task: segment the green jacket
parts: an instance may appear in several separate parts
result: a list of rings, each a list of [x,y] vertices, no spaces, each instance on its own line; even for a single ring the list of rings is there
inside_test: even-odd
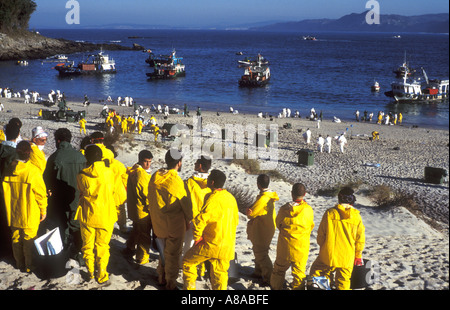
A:
[[[76,211],[78,205],[79,195],[76,178],[79,172],[86,167],[86,159],[82,153],[71,146],[69,142],[62,141],[59,145],[57,150],[48,158],[46,168],[44,172],[44,179],[47,189],[52,191],[52,195],[49,199],[57,206],[61,206],[66,211]]]

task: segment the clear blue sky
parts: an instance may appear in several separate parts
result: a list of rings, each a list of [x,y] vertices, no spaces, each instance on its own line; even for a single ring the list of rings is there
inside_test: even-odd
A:
[[[365,6],[368,0],[78,0],[80,7],[80,20],[81,26],[86,26],[112,24],[133,24],[211,27],[215,26],[234,25],[266,21],[297,21],[306,19],[327,18],[337,18],[352,13],[360,13],[366,10]],[[449,0],[378,0],[382,14],[418,15],[432,13],[449,13]],[[65,22],[66,15],[69,10],[65,8],[67,0],[35,0],[38,6],[30,21],[31,28],[67,26]]]

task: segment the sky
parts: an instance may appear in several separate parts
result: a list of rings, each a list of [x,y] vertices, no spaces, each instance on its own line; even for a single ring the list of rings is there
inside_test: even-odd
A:
[[[30,28],[65,28],[78,26],[66,24],[66,16],[73,7],[66,8],[66,4],[70,1],[75,1],[79,3],[80,11],[80,25],[85,27],[116,24],[162,25],[180,27],[213,27],[234,26],[260,22],[271,21],[277,22],[324,18],[336,19],[351,13],[361,13],[365,11],[368,0],[226,0],[35,0],[37,8],[30,21]],[[378,0],[380,7],[380,14],[397,14],[409,16],[433,13],[449,13],[449,0]]]

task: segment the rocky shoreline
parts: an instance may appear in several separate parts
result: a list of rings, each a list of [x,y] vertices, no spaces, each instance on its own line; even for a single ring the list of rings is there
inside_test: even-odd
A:
[[[59,54],[69,54],[77,52],[85,52],[98,50],[101,48],[104,50],[142,50],[143,47],[136,45],[129,47],[118,44],[97,44],[85,42],[77,42],[64,39],[55,39],[45,37],[37,33],[27,32],[19,32],[21,33],[7,34],[0,33],[0,61],[30,60],[35,59],[40,59]]]

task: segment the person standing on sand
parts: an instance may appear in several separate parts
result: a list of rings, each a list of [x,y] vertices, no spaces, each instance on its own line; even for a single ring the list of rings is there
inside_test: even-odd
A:
[[[86,123],[86,119],[83,117],[82,116],[79,122],[80,128],[80,133],[81,135],[84,131],[85,136],[86,134],[86,127],[85,129]]]
[[[75,149],[70,143],[72,139],[72,133],[66,128],[60,128],[55,131],[54,136],[56,147],[56,151],[48,158],[46,168],[44,172],[44,180],[49,192],[49,199],[48,214],[45,226],[49,228],[59,227],[63,244],[65,249],[69,249],[69,256],[72,258],[79,258],[82,243],[79,222],[74,219],[75,213],[78,207],[79,198],[79,194],[76,177],[81,170],[85,168],[86,163],[86,159],[81,152]]]
[[[331,153],[332,139],[328,134],[325,140],[326,151],[329,153]]]
[[[323,146],[324,148],[325,139],[321,136],[323,135],[319,135],[319,136],[317,140],[318,151],[321,153],[323,152]]]
[[[248,239],[252,242],[255,259],[255,268],[254,275],[257,277],[261,277],[265,283],[269,283],[273,267],[272,261],[269,256],[270,245],[275,232],[275,219],[276,215],[275,206],[275,202],[279,200],[277,193],[269,190],[270,178],[267,174],[260,174],[257,179],[257,186],[260,192],[256,199],[255,203],[251,207],[247,209],[246,214],[249,220],[247,228]]]
[[[327,210],[324,214],[317,233],[317,242],[320,247],[319,255],[312,265],[310,271],[310,275],[314,277],[319,276],[324,276],[331,280],[334,272],[334,286],[340,290],[346,290],[350,289],[350,279],[354,265],[359,266],[363,265],[362,254],[365,244],[365,228],[359,211],[353,207],[356,200],[353,189],[346,187],[338,193],[338,204],[334,207]]]
[[[3,190],[7,221],[12,233],[12,247],[13,253],[16,263],[16,267],[22,271],[29,272],[34,270],[35,266],[33,260],[34,239],[37,235],[40,223],[45,219],[47,211],[47,193],[46,188],[41,171],[30,162],[31,147],[28,141],[21,141],[17,146],[17,159],[13,163],[13,173],[4,177],[2,186]]]
[[[193,244],[193,226],[192,221],[200,212],[204,204],[205,196],[211,192],[211,190],[207,185],[207,180],[212,163],[212,159],[203,155],[195,161],[194,174],[185,181],[186,189],[191,206],[186,213],[189,223],[189,227],[186,233],[184,242],[183,255],[189,250]],[[204,277],[205,271],[204,264],[201,264],[200,271],[200,275]]]
[[[126,189],[127,193],[127,203],[128,217],[133,221],[133,227],[126,244],[126,248],[124,251],[125,257],[130,258],[136,253],[136,262],[142,265],[149,262],[149,252],[151,241],[150,237],[152,225],[148,209],[149,204],[148,197],[148,187],[151,176],[150,169],[153,158],[153,154],[147,150],[142,150],[138,155],[138,162],[132,168],[127,171],[128,177]]]
[[[149,185],[148,191],[149,209],[154,233],[157,237],[157,241],[161,245],[160,260],[157,270],[158,274],[158,281],[160,285],[165,285],[166,289],[173,290],[177,288],[176,283],[179,271],[179,263],[183,245],[184,238],[187,226],[187,216],[184,214],[189,207],[188,199],[184,183],[178,173],[181,169],[182,165],[182,157],[180,152],[175,149],[169,149],[165,156],[165,160],[167,167],[160,169],[152,175]]]
[[[289,285],[294,289],[303,289],[305,284],[304,280],[306,276],[306,265],[309,253],[310,245],[310,234],[314,227],[314,215],[313,210],[304,200],[306,193],[306,188],[302,183],[297,183],[293,185],[291,193],[292,201],[282,206],[279,210],[276,220],[276,226],[279,230],[276,259],[270,282],[272,289],[277,290],[281,290],[285,281],[285,275],[290,266],[292,270],[293,282]]]
[[[91,145],[86,148],[85,154],[88,167],[82,170],[77,176],[77,186],[80,193],[79,205],[74,219],[79,221],[81,234],[83,243],[82,248],[83,255],[88,271],[88,281],[95,277],[100,284],[109,284],[109,275],[107,271],[110,254],[109,249],[109,245],[114,228],[114,224],[117,220],[117,213],[114,198],[114,182],[110,182],[115,178],[113,170],[105,166],[105,162],[102,159],[102,151],[97,145]]]
[[[309,144],[311,139],[311,132],[309,128],[308,128],[304,134],[303,135],[304,140],[306,144]]]
[[[226,290],[228,285],[228,270],[230,266],[230,261],[235,258],[236,229],[239,221],[238,208],[236,200],[227,190],[223,189],[226,179],[225,174],[218,170],[212,170],[208,178],[208,186],[212,192],[207,196],[204,207],[193,221],[194,227],[193,233],[195,242],[193,247],[187,252],[183,260],[183,288],[187,290],[196,290],[196,280],[198,276],[197,270],[197,266],[204,262],[209,261],[211,265],[210,276],[211,274],[211,285],[213,290]]]
[[[341,134],[337,139],[337,144],[339,145],[341,153],[344,153],[344,148],[347,143],[347,139],[345,137],[345,133]]]

